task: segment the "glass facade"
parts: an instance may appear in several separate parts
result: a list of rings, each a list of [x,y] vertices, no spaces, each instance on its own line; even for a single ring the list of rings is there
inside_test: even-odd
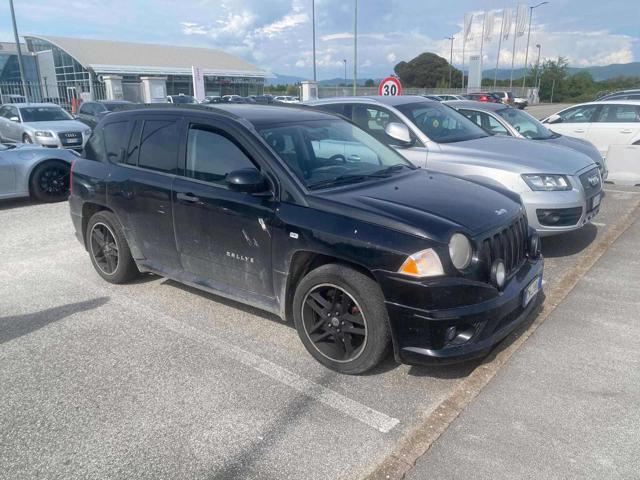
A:
[[[0,51],[0,83],[20,82],[21,80],[17,53],[6,52]],[[25,80],[28,82],[38,82],[38,73],[36,59],[34,56],[23,52],[23,64],[25,71]]]

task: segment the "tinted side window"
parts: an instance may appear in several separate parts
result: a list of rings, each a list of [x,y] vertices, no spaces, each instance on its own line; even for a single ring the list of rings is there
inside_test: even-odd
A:
[[[110,162],[116,162],[118,163],[123,161],[124,151],[128,141],[128,128],[129,122],[127,121],[109,123],[103,127],[103,132],[105,148],[106,160]]]
[[[318,108],[328,112],[335,113],[343,115],[345,115],[345,105],[343,104],[329,104],[325,105],[321,105],[316,108]]]
[[[82,104],[80,108],[78,113],[81,114],[89,115],[93,115],[93,104],[89,103],[85,103],[87,104]]]
[[[82,157],[89,160],[100,161],[104,160],[103,152],[104,140],[102,128],[96,128],[93,132],[84,148],[83,152]]]
[[[192,126],[189,130],[187,145],[186,176],[200,180],[214,183],[223,184],[228,173],[238,169],[255,167],[246,154],[232,141],[220,133],[198,126]]]
[[[633,123],[640,122],[640,107],[633,105],[604,105],[596,121],[606,123]]]
[[[140,141],[138,166],[167,173],[177,173],[177,165],[179,138],[178,122],[174,120],[145,120]]]
[[[352,117],[352,121],[357,125],[384,143],[389,144],[392,140],[386,135],[385,130],[387,124],[392,122],[399,123],[404,123],[396,116],[387,110],[371,106],[353,104]]]
[[[587,106],[581,106],[572,108],[566,111],[558,114],[562,119],[563,123],[587,123],[592,121],[592,117],[596,110],[598,106],[596,105],[589,105]]]

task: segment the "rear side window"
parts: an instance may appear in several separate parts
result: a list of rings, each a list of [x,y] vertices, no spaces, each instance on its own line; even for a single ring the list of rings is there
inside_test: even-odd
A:
[[[103,132],[102,127],[97,127],[93,132],[84,148],[82,156],[86,159],[90,160],[99,161],[104,161],[103,151],[104,141]]]
[[[343,104],[328,104],[324,105],[320,105],[316,107],[318,108],[328,112],[335,113],[342,115],[345,115],[345,105]]]
[[[255,167],[246,154],[233,142],[225,136],[215,131],[197,126],[192,126],[189,130],[187,145],[186,176],[196,179],[219,184],[224,184],[226,175],[235,170],[246,168]]]
[[[138,166],[144,168],[172,174],[177,173],[177,166],[179,137],[178,122],[174,120],[145,120],[140,141]]]
[[[610,104],[602,107],[602,109],[596,121],[604,123],[633,123],[640,122],[640,107],[633,105],[616,105]]]
[[[103,132],[105,148],[106,160],[113,163],[119,163],[123,161],[124,155],[124,150],[128,141],[128,128],[129,122],[127,121],[109,123],[103,127]]]

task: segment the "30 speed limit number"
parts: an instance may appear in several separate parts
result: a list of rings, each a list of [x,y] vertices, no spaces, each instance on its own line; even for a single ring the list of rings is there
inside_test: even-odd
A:
[[[378,90],[378,94],[381,96],[393,96],[402,95],[402,87],[400,82],[398,78],[394,77],[387,77],[381,81]]]

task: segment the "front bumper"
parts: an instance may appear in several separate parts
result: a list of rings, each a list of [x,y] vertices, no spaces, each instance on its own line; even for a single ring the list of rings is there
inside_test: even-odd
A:
[[[544,262],[541,257],[535,260],[527,260],[519,270],[509,279],[502,292],[489,284],[457,278],[450,278],[415,281],[391,275],[379,279],[385,298],[390,321],[396,360],[402,363],[428,365],[459,362],[486,355],[493,346],[522,324],[540,301],[541,289],[527,305],[523,305],[524,292],[532,282],[541,282]],[[449,338],[453,327],[458,335],[454,338]]]
[[[82,143],[72,144],[68,144],[64,145],[58,136],[50,137],[39,137],[31,134],[31,137],[35,143],[42,146],[46,148],[62,148],[80,151],[82,150],[89,136],[83,135]]]
[[[583,191],[574,189],[569,191],[558,191],[554,192],[544,191],[531,191],[520,193],[526,211],[528,224],[535,229],[540,236],[549,236],[563,233],[579,229],[594,219],[600,211],[600,204],[594,206],[594,198],[600,194],[600,203],[604,197],[604,191],[600,190],[597,194],[587,198]],[[556,210],[563,220],[559,226],[542,222],[539,213],[544,219],[544,212],[552,212]]]

